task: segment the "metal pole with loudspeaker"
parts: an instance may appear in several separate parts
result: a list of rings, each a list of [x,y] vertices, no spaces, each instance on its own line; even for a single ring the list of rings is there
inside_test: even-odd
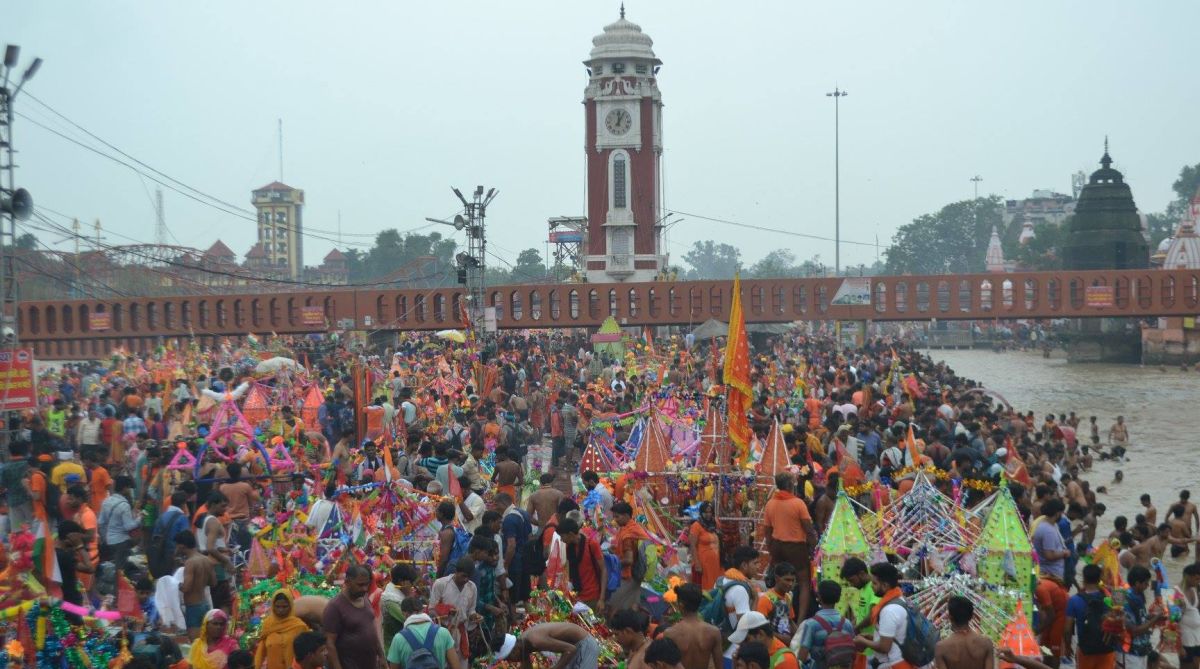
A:
[[[0,348],[15,351],[19,341],[17,284],[15,280],[14,261],[15,246],[17,239],[17,222],[26,220],[33,214],[33,199],[28,190],[15,186],[15,152],[13,138],[14,103],[25,84],[35,76],[43,61],[36,57],[19,78],[14,77],[19,60],[20,48],[15,45],[6,45],[0,83],[0,177],[0,334]],[[6,461],[9,457],[8,446],[10,438],[9,386],[5,384],[4,391],[0,395],[0,416],[4,417],[0,429],[0,449]]]

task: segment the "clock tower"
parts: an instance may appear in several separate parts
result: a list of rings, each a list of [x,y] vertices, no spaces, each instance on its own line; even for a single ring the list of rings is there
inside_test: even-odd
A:
[[[586,136],[588,220],[586,267],[589,282],[650,281],[665,267],[666,257],[661,248],[660,209],[662,134],[662,101],[655,77],[661,64],[652,50],[653,41],[637,25],[625,19],[623,5],[619,19],[594,38],[589,60],[585,61],[589,77],[584,99]]]

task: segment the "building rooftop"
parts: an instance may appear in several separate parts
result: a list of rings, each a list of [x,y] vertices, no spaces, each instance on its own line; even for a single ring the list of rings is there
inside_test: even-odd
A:
[[[204,252],[204,258],[220,258],[235,259],[236,255],[232,250],[219,239]]]

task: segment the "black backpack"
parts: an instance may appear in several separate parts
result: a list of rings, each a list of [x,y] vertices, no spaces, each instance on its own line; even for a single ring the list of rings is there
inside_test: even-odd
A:
[[[148,561],[148,569],[156,579],[174,572],[175,546],[174,536],[168,536],[173,527],[184,514],[173,510],[169,510],[164,515],[160,517],[154,527],[147,555]]]
[[[401,633],[411,649],[408,659],[404,664],[405,669],[440,669],[441,665],[434,653],[434,648],[439,627],[431,623],[422,642],[418,642],[414,633],[408,629],[402,629]]]
[[[1085,613],[1083,618],[1078,624],[1079,651],[1089,655],[1105,654],[1113,651],[1115,646],[1115,640],[1103,630],[1103,621],[1109,610],[1104,601],[1105,595],[1101,592],[1085,593],[1080,594],[1085,603]]]
[[[449,431],[450,435],[448,442],[450,448],[454,450],[463,450],[463,444],[462,437],[463,433],[467,431],[466,429],[459,427],[460,428],[451,427]]]

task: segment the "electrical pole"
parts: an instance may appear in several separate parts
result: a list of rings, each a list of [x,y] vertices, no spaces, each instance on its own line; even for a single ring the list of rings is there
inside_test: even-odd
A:
[[[43,59],[35,58],[19,79],[13,77],[19,58],[19,46],[7,45],[5,49],[0,87],[0,301],[0,333],[1,347],[8,350],[10,371],[12,368],[19,340],[17,323],[18,301],[18,288],[15,278],[14,258],[18,221],[27,219],[33,212],[33,199],[27,190],[15,186],[15,153],[13,139],[14,102],[25,84],[36,75]],[[9,378],[5,380],[5,389],[0,399],[0,418],[2,418],[0,447],[6,460],[11,435],[9,429],[9,390],[17,379]],[[15,88],[10,88],[10,82],[15,83]]]
[[[485,191],[484,186],[478,185],[469,201],[458,188],[452,186],[452,190],[463,206],[463,213],[455,216],[453,222],[427,217],[427,221],[451,226],[460,231],[466,230],[468,241],[467,251],[455,254],[458,283],[466,286],[468,292],[466,309],[472,330],[479,341],[484,343],[486,350],[489,337],[487,325],[488,320],[495,321],[495,307],[486,304],[486,245],[485,222],[487,208],[499,192],[494,187]]]
[[[167,229],[165,219],[165,214],[163,200],[163,196],[161,188],[156,188],[155,195],[156,219],[155,240],[157,245],[164,246],[167,244]]]
[[[840,98],[849,95],[846,91],[838,89],[835,85],[835,91],[825,94],[835,100],[835,276],[840,275]]]

